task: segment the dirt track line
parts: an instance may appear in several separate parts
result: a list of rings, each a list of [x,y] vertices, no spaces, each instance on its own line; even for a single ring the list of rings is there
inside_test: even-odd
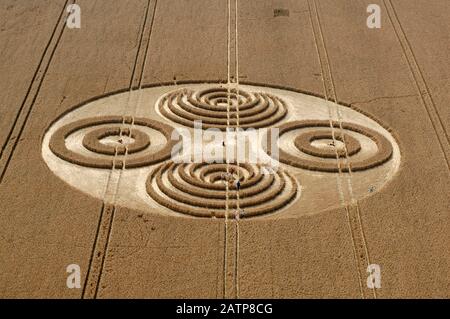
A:
[[[150,29],[147,41],[146,50],[145,48],[144,62],[140,76],[139,87],[140,91],[142,88],[142,82],[144,77],[145,71],[147,65],[149,48],[150,48],[150,42],[153,29],[156,12],[158,1],[159,0],[155,0],[155,2],[152,16],[151,20]]]
[[[364,231],[361,216],[361,210],[358,201],[355,199],[353,191],[353,182],[352,184],[353,177],[347,147],[345,143],[345,136],[342,124],[342,114],[337,106],[335,112],[336,110],[339,124],[340,132],[344,142],[345,158],[345,162],[348,169],[347,181],[350,198],[351,200],[350,205],[347,205],[347,217],[351,222],[349,225],[352,232],[352,239],[354,243],[355,254],[359,265],[358,269],[360,273],[360,288],[364,297],[363,279],[365,274],[370,263],[370,257],[367,245],[366,237]],[[331,88],[335,104],[338,102],[335,86],[327,49],[322,30],[319,12],[315,0],[314,3],[316,10],[318,23],[326,59],[326,63],[329,74],[330,83],[328,83]],[[374,287],[372,290],[374,298],[378,298]],[[356,220],[352,218],[349,216],[356,217]]]
[[[93,252],[95,251],[97,242],[97,239],[100,232],[101,223],[99,222],[98,221],[95,239],[93,243],[92,251],[88,265],[86,277],[86,279],[83,285],[83,289],[81,295],[83,299],[86,293],[86,290],[88,286],[88,279],[90,278],[91,268],[91,267],[93,263],[94,256]],[[100,220],[101,220],[105,211],[105,205],[106,204],[102,203],[102,207],[100,213]]]
[[[45,48],[41,56],[40,60],[36,69],[34,73],[24,98],[18,111],[13,122],[13,124],[3,145],[0,151],[0,159],[3,155],[4,150],[8,142],[16,125],[21,112],[30,93],[34,83],[40,72],[39,72],[43,63],[44,59],[53,40],[59,25],[66,9],[69,0],[66,0],[63,8],[58,18],[55,26]]]
[[[116,208],[114,204],[111,204],[111,200],[114,196],[114,194],[117,190],[117,182],[120,178],[123,168],[119,171],[115,170],[117,151],[116,152],[113,161],[113,167],[110,172],[105,187],[103,198],[104,198],[96,233],[86,278],[83,289],[82,296],[83,299],[91,299],[96,298],[104,263],[106,253],[109,241],[111,225],[114,218]],[[116,179],[116,184],[110,181]]]
[[[236,90],[237,94],[236,115],[236,135],[239,134],[240,121],[239,108],[239,49],[238,26],[238,0],[235,0],[235,72]],[[240,207],[240,197],[239,190],[237,190],[237,209],[238,213],[235,216],[235,255],[234,276],[235,296],[237,300],[239,297],[239,257],[240,241],[239,215],[241,210]],[[240,180],[240,165],[238,157],[236,157],[237,171],[237,180]],[[236,142],[236,155],[238,146]]]
[[[401,24],[394,6],[390,0],[383,0],[390,21],[392,25],[397,38],[401,46],[411,72],[412,73],[414,82],[420,96],[422,104],[427,112],[428,116],[430,120],[445,158],[448,169],[450,170],[450,165],[449,161],[450,157],[450,144],[449,137],[438,111],[422,71],[418,63],[411,45]],[[441,135],[445,137],[443,139]]]
[[[355,248],[360,265],[361,277],[360,285],[361,291],[364,291],[362,283],[363,274],[366,273],[367,268],[364,268],[365,263],[368,267],[370,264],[370,257],[361,217],[361,210],[358,202],[355,198],[353,190],[353,173],[349,158],[347,146],[345,139],[345,132],[342,123],[342,114],[337,106],[335,109],[338,119],[340,132],[344,143],[345,163],[348,169],[347,180],[347,185],[351,201],[347,208],[348,212],[347,217],[354,216],[358,219],[352,220],[350,224],[352,229],[358,231],[360,236],[354,234],[352,237],[355,244]],[[331,90],[335,104],[338,103],[334,80],[329,59],[328,50],[327,50],[320,23],[320,18],[316,5],[316,11],[322,39],[329,75]],[[378,298],[374,287],[372,290],[374,298]],[[356,210],[352,215],[352,209],[356,209]],[[365,259],[363,256],[364,251]]]
[[[330,81],[328,78],[330,74],[325,71],[325,67],[326,61],[322,61],[324,54],[319,48],[319,43],[320,41],[317,35],[320,31],[317,30],[318,26],[318,21],[315,25],[312,15],[313,10],[309,0],[308,1],[310,21],[311,22],[312,30],[314,38],[314,42],[321,70],[322,77],[322,81],[325,99],[328,101],[331,94],[331,92],[327,91],[331,88],[325,84]],[[337,168],[338,166],[339,173],[337,177],[337,186],[341,205],[345,205],[345,201],[342,188],[341,176],[342,174],[339,163],[337,163]],[[328,108],[329,113],[330,127],[332,134],[332,138],[334,143],[336,143],[335,135],[334,131],[334,127],[332,124],[332,116],[330,108]]]
[[[132,121],[130,129],[130,136],[135,126],[135,120],[137,109],[141,102],[142,95],[143,81],[148,60],[148,54],[150,46],[150,42],[153,29],[156,12],[158,1],[159,0],[155,0],[150,24],[149,29],[148,36],[146,40],[146,45],[143,58],[142,66],[139,78],[138,87],[138,98],[137,103],[134,103],[133,109],[131,113]],[[145,25],[147,24],[148,14],[148,10],[147,12],[144,24]],[[125,155],[124,162],[126,165],[126,159],[128,152]],[[144,38],[143,36],[145,32],[142,33],[141,43]],[[125,113],[124,117],[127,115]]]
[[[101,275],[101,269],[103,268],[107,245],[110,234],[110,229],[115,211],[114,205],[103,203],[100,219],[101,220],[98,224],[98,227],[93,249],[86,278],[83,289],[82,296],[83,299],[91,299],[96,297]]]
[[[229,182],[225,181],[226,192],[225,207],[224,230],[224,239],[223,278],[223,296],[224,300],[227,296],[227,292],[228,266],[228,259],[228,220],[229,198],[229,190],[228,183]],[[231,94],[230,85],[230,75],[231,45],[231,0],[227,0],[227,129],[229,128],[230,122],[230,92]],[[226,154],[225,156],[226,166],[227,177],[229,173],[229,162]]]
[[[99,220],[99,223],[86,279],[82,297],[86,299],[93,299],[97,298],[102,278],[108,248],[110,241],[112,227],[116,210],[116,195],[120,186],[121,177],[123,172],[126,168],[126,158],[129,152],[125,152],[122,169],[118,170],[115,169],[115,163],[111,170],[106,183],[102,209]],[[135,82],[139,80],[139,96],[149,48],[150,35],[152,31],[154,16],[155,16],[157,1],[153,7],[153,15],[146,47],[142,45],[147,26],[148,18],[152,0],[148,0],[143,22],[140,32],[141,34],[129,86],[128,96],[123,115],[122,127],[125,127],[127,115],[130,113],[128,109],[131,99]],[[142,63],[138,63],[141,56],[143,46],[144,48],[144,59]],[[134,125],[134,115],[136,108],[136,104],[131,115],[132,121],[132,125]],[[141,72],[137,72],[138,65],[141,65]],[[117,151],[114,158],[114,164],[117,156]],[[135,77],[139,73],[141,77]]]
[[[48,42],[42,54],[38,65],[35,71],[24,98],[13,122],[13,124],[0,151],[0,183],[2,183],[6,172],[19,141],[36,101],[50,65],[52,61],[65,29],[65,20],[63,17],[69,2],[75,3],[77,0],[66,0]],[[55,37],[57,33],[59,27],[60,29],[59,35]],[[66,19],[69,14],[67,12]],[[30,96],[34,97],[30,100]],[[11,139],[14,136],[15,134],[15,138]]]
[[[235,298],[239,300],[239,257],[240,241],[239,243],[240,237],[240,232],[239,219],[235,219],[235,254],[234,259],[235,265],[234,263],[235,272],[234,276],[235,294]]]
[[[330,73],[325,71],[325,66],[327,62],[325,61],[324,56],[325,55],[323,47],[318,46],[320,41],[317,35],[320,31],[318,31],[319,25],[320,27],[318,20],[314,23],[312,6],[308,0],[308,4],[310,12],[310,20],[312,25],[312,29],[315,41],[316,51],[317,49],[318,58],[321,69],[322,79],[325,99],[328,100],[330,95],[332,94],[331,90],[331,86],[325,83],[330,83]],[[356,246],[351,224],[350,219],[349,211],[346,205],[342,188],[342,171],[339,162],[339,157],[337,154],[337,165],[338,169],[337,182],[337,187],[339,195],[341,206],[344,206],[345,208],[347,220],[347,224],[349,228],[349,232],[351,237],[352,248],[354,256],[355,265],[357,272],[358,276],[358,280],[360,288],[360,292],[362,297],[364,296],[361,275],[357,261],[357,255]],[[336,143],[335,138],[334,131],[334,127],[332,123],[332,118],[331,109],[329,108],[330,126],[334,143]],[[313,11],[316,15],[317,20],[317,11]],[[318,49],[321,48],[322,50]]]
[[[229,196],[229,185],[226,181],[226,192],[225,205],[226,209],[224,223],[224,259],[223,298],[226,298],[230,295],[234,295],[234,298],[239,298],[239,224],[239,220],[235,216],[233,224],[234,226],[234,232],[228,233]],[[230,128],[231,86],[233,86],[231,79],[231,33],[232,15],[231,0],[227,0],[227,5],[227,89],[227,129]],[[234,12],[235,26],[234,24],[235,66],[236,79],[234,84],[238,96],[239,94],[239,85],[238,38],[238,0],[235,0]],[[236,128],[239,128],[239,105],[236,106]],[[230,173],[229,162],[228,158],[226,158],[226,167],[227,175]],[[229,279],[229,272],[228,268],[232,268],[232,277],[229,284],[227,284]],[[237,197],[237,210],[240,211],[239,198],[239,191]],[[231,254],[232,260],[229,260],[228,255]],[[234,243],[228,243],[229,240],[234,240]],[[239,161],[237,160],[236,164],[239,168]],[[229,294],[227,288],[231,288]],[[237,98],[238,104],[239,104],[239,98]]]
[[[220,266],[219,268],[220,262],[220,256],[221,254],[220,249],[217,249],[216,262],[216,294],[215,298],[218,299],[219,297],[219,290],[220,274]],[[221,241],[221,223],[217,223],[217,232],[218,236],[217,241],[219,244]]]
[[[347,187],[349,192],[350,204],[345,204],[346,215],[353,248],[353,252],[357,269],[361,296],[364,298],[369,296],[365,294],[365,290],[363,286],[363,275],[366,271],[370,261],[368,249],[361,218],[361,211],[358,202],[354,197],[353,191],[351,167],[349,164],[348,152],[345,146],[345,162],[348,168],[349,173],[347,176]],[[321,67],[324,87],[325,97],[327,101],[332,101],[337,103],[337,97],[327,49],[324,37],[318,8],[315,0],[308,0],[313,33],[315,38],[316,47]],[[335,110],[338,119],[340,134],[344,137],[344,131],[342,127],[342,117],[337,106]],[[339,157],[336,158],[339,171],[339,179],[343,178],[339,161]],[[333,140],[334,140],[333,125],[331,121],[330,126],[332,131]],[[377,297],[375,289],[373,289],[373,298]],[[330,120],[333,121],[333,116],[330,110]],[[315,20],[311,17],[314,11]],[[343,197],[342,189],[340,195]]]
[[[152,19],[148,28],[147,28],[148,22],[148,18],[152,0],[148,0],[148,2],[142,33],[138,53],[141,52],[142,44],[146,41],[147,43],[144,50],[144,54],[142,64],[140,62],[141,70],[139,77],[135,79],[139,79],[138,90],[138,99],[133,104],[132,110],[130,113],[128,109],[129,103],[124,111],[123,120],[122,131],[125,130],[128,124],[125,123],[126,119],[131,115],[131,121],[130,134],[135,126],[135,118],[137,107],[141,102],[142,92],[142,83],[146,67],[151,35],[153,30],[153,24],[157,6],[157,0],[154,0]],[[120,187],[122,175],[127,168],[126,163],[128,155],[128,149],[127,147],[123,160],[123,166],[119,173],[118,179],[115,185],[110,203],[111,201],[115,208],[116,202],[116,196]],[[97,286],[97,290],[95,296],[97,299],[97,294],[102,278],[103,271],[110,240],[111,230],[114,222],[115,210],[114,210],[108,230],[108,235],[105,248],[105,255],[100,270],[100,274]],[[148,29],[148,37],[144,38],[147,29]],[[130,95],[133,93],[131,90]]]

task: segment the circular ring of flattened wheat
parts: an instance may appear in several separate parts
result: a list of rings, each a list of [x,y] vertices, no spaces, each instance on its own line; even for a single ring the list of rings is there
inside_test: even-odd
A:
[[[323,159],[335,158],[336,154],[334,150],[322,150],[311,145],[312,140],[332,137],[331,132],[325,132],[322,130],[318,130],[298,135],[294,141],[295,146],[300,152],[317,157],[317,160],[305,157],[297,156],[291,154],[280,148],[278,153],[280,162],[299,168],[316,171],[331,172],[339,172],[339,168],[344,172],[348,172],[350,167],[351,171],[360,171],[372,168],[380,165],[388,161],[392,156],[393,152],[393,148],[389,140],[379,132],[357,124],[344,122],[332,122],[335,133],[335,139],[345,143],[347,149],[348,159],[348,163],[341,158],[345,156],[345,150],[338,150],[339,160],[339,165],[333,161],[324,161]],[[361,149],[360,143],[354,138],[346,134],[340,135],[340,124],[344,130],[355,132],[363,135],[371,139],[377,145],[377,152],[368,158],[356,160],[352,159],[352,155],[356,155]],[[330,128],[330,121],[324,120],[306,120],[304,121],[295,121],[286,123],[278,127],[280,137],[287,132],[298,129],[311,128]],[[272,153],[270,147],[263,146],[269,155]],[[267,137],[270,141],[270,130]]]
[[[237,207],[237,187],[235,181],[227,179],[227,171],[226,164],[179,164],[172,162],[167,162],[156,167],[147,179],[146,186],[147,192],[151,198],[161,205],[176,212],[197,217],[214,217],[224,218],[226,210],[226,183],[229,183],[229,217],[234,217]],[[243,218],[273,213],[289,204],[296,196],[298,187],[296,181],[289,173],[279,170],[273,174],[264,174],[262,165],[239,164],[241,165],[229,164],[231,175],[235,177],[240,176],[239,207],[245,211]]]
[[[227,117],[229,114],[229,126],[236,126],[237,122],[237,117],[239,114],[239,127],[244,129],[249,128],[260,128],[267,127],[276,123],[283,119],[287,113],[287,107],[284,101],[276,96],[265,93],[254,93],[241,90],[237,91],[233,89],[229,92],[230,107],[230,111],[227,116],[228,92],[226,88],[217,87],[204,90],[194,91],[186,89],[182,89],[168,93],[161,98],[158,104],[158,108],[163,116],[179,124],[190,127],[194,127],[194,121],[202,121],[202,126],[204,129],[213,128],[218,128],[225,131],[227,127]]]
[[[145,150],[150,144],[150,139],[148,135],[140,131],[136,130],[131,131],[128,127],[124,129],[119,126],[114,127],[100,128],[86,134],[83,140],[83,146],[92,152],[108,155],[124,155],[125,153],[132,154]],[[127,145],[123,145],[115,146],[101,143],[100,141],[105,138],[110,136],[125,137],[133,139],[133,142]]]
[[[125,164],[128,169],[156,164],[169,159],[171,155],[172,149],[178,142],[171,139],[173,128],[169,125],[156,121],[144,118],[125,118],[121,116],[107,116],[103,117],[97,117],[80,120],[61,127],[52,135],[49,145],[50,149],[55,155],[64,160],[81,166],[104,169],[117,168],[122,168]],[[67,148],[66,141],[67,137],[76,132],[83,129],[99,126],[112,125],[110,128],[100,128],[86,134],[82,143],[85,148],[100,155],[110,155],[107,157],[88,156],[84,154],[80,154]],[[159,151],[155,153],[144,152],[146,148],[150,145],[150,140],[147,135],[139,130],[139,126],[144,126],[155,130],[161,133],[167,141],[164,147]],[[101,144],[98,140],[104,137],[113,135],[118,136],[123,136],[127,135],[135,140],[134,142],[126,146],[121,145],[116,147]],[[124,124],[130,126],[135,124],[130,135],[130,128],[121,128],[118,124]],[[126,154],[124,148],[128,148],[128,155],[126,159],[122,156],[114,156]]]

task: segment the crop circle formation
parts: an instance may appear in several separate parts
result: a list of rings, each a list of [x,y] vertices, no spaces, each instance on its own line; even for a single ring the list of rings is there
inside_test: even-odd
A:
[[[389,140],[384,136],[376,131],[354,123],[340,122],[332,122],[324,120],[306,120],[289,122],[279,126],[279,136],[291,131],[302,129],[309,129],[309,131],[299,133],[294,140],[294,144],[299,152],[310,156],[302,156],[299,154],[293,154],[284,150],[280,145],[279,154],[279,160],[284,163],[292,166],[313,171],[334,172],[363,171],[380,165],[388,161],[391,157],[393,153],[393,149]],[[346,132],[354,132],[366,136],[375,143],[377,149],[375,153],[365,158],[356,159],[352,158],[361,151],[361,145],[359,141],[347,133],[342,133],[341,129]],[[312,141],[323,139],[332,140],[343,143],[343,147],[339,149],[334,144],[332,148],[321,148],[313,146]],[[270,147],[266,150],[270,155],[272,152]]]
[[[175,142],[171,140],[172,127],[166,124],[149,119],[139,118],[132,119],[119,116],[107,116],[101,117],[89,118],[73,122],[59,128],[52,136],[49,145],[52,152],[60,158],[71,163],[87,167],[105,169],[122,168],[125,164],[127,168],[133,168],[151,165],[169,159]],[[155,153],[149,153],[144,151],[151,145],[150,137],[146,134],[140,131],[140,127],[147,127],[155,130],[163,134],[167,141],[166,145],[162,149]],[[67,147],[66,139],[71,135],[86,128],[90,128],[93,130],[84,135],[82,142],[83,147],[92,153],[87,154],[77,152]],[[114,136],[119,140],[127,138],[133,141],[131,143],[114,145],[101,143],[102,139]]]
[[[180,213],[198,217],[214,217],[224,218],[226,210],[226,187],[228,182],[229,194],[229,216],[233,218],[238,208],[237,203],[237,197],[239,193],[239,208],[244,210],[242,218],[250,217],[274,212],[284,207],[292,201],[297,193],[297,184],[294,178],[290,174],[279,169],[275,174],[264,174],[264,167],[260,165],[241,164],[238,166],[234,164],[229,166],[229,172],[233,172],[234,179],[240,178],[241,187],[238,193],[236,184],[226,178],[227,171],[226,164],[208,164],[204,163],[180,164],[169,162],[160,165],[150,174],[146,184],[147,192],[151,198],[161,205]]]
[[[227,129],[227,121],[229,115],[229,126],[233,127],[237,125],[237,118],[239,115],[239,127],[244,129],[247,128],[260,128],[267,127],[276,123],[283,119],[287,113],[287,108],[285,102],[280,98],[270,94],[259,92],[258,93],[248,92],[244,90],[229,90],[219,87],[208,88],[210,89],[198,90],[182,89],[165,94],[159,102],[158,108],[163,116],[179,124],[190,127],[194,127],[194,121],[202,121],[203,128],[217,128],[223,130]]]
[[[233,218],[238,212],[240,219],[281,213],[287,216],[298,216],[320,212],[336,205],[336,196],[322,196],[336,192],[336,174],[354,172],[350,181],[355,199],[363,198],[375,190],[379,190],[393,177],[400,167],[400,148],[392,134],[374,119],[353,109],[293,90],[261,86],[240,84],[238,89],[229,89],[218,83],[188,83],[151,87],[111,94],[84,103],[61,116],[46,130],[42,142],[42,157],[51,171],[71,186],[98,199],[133,209],[174,216]],[[204,131],[196,131],[196,121],[201,121],[202,129],[219,129],[224,142]],[[238,126],[246,136],[240,143],[235,135],[225,135],[228,126],[233,132]],[[341,120],[330,120],[331,108],[335,109]],[[230,157],[229,174],[223,157],[231,150]],[[240,165],[236,165],[239,149],[245,159],[239,158]],[[222,158],[222,163],[209,163]],[[189,163],[178,163],[185,158]],[[237,179],[241,185],[237,191]],[[200,153],[202,160],[195,159]]]

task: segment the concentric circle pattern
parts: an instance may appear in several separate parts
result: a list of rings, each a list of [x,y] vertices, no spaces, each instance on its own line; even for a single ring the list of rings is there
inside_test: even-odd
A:
[[[361,150],[361,146],[359,142],[354,138],[347,134],[333,134],[330,132],[326,132],[318,130],[314,130],[306,133],[301,134],[296,137],[294,141],[295,146],[301,151],[307,154],[314,156],[326,158],[336,158],[336,153],[338,157],[352,156],[357,153]],[[333,141],[338,141],[346,145],[346,151],[344,147],[335,149],[331,148],[326,149],[313,146],[312,143],[317,140],[332,140],[333,142],[332,146],[335,146]]]
[[[107,169],[114,168],[122,168],[125,164],[127,168],[133,168],[156,164],[165,160],[170,159],[172,149],[177,142],[171,140],[172,127],[163,123],[143,118],[124,118],[120,116],[107,116],[103,117],[89,118],[76,121],[61,127],[52,135],[49,145],[52,152],[60,158],[71,163],[87,167]],[[156,153],[151,153],[145,151],[151,144],[150,137],[146,134],[140,131],[141,127],[146,127],[158,131],[165,137],[167,142],[165,146]],[[81,153],[68,148],[66,141],[69,136],[85,129],[93,129],[85,134],[82,140],[83,147],[92,153]],[[118,145],[103,144],[100,140],[113,136],[118,137]],[[132,139],[132,143],[119,143],[124,138]]]
[[[279,169],[275,174],[263,174],[264,167],[259,165],[242,164],[238,167],[237,165],[230,165],[230,175],[227,175],[226,164],[177,164],[173,162],[169,162],[160,165],[152,172],[147,180],[147,193],[159,204],[177,212],[198,217],[224,217],[226,209],[226,183],[228,183],[229,191],[229,217],[233,217],[236,213],[237,208],[237,176],[241,177],[239,196],[239,207],[244,210],[243,218],[272,213],[284,207],[294,199],[297,193],[297,184],[294,178],[290,174]]]
[[[322,120],[308,120],[306,121],[295,121],[286,123],[278,127],[280,140],[282,135],[290,131],[306,129],[306,133],[301,131],[294,139],[294,144],[299,153],[294,154],[283,149],[283,145],[280,145],[279,154],[279,160],[286,164],[308,170],[328,172],[336,172],[361,171],[378,166],[388,161],[391,157],[393,153],[393,149],[389,140],[384,136],[376,131],[357,124],[344,122],[332,122],[334,134],[331,132],[330,121]],[[357,155],[363,150],[360,142],[354,137],[348,134],[352,132],[360,134],[370,139],[376,146],[376,152],[364,158],[353,159]],[[336,145],[332,145],[332,148],[319,148],[312,145],[312,141],[324,139],[332,140],[343,143],[344,147],[338,149]],[[267,149],[268,154],[272,153],[269,146]],[[341,128],[346,133],[341,134]]]
[[[148,135],[136,130],[132,131],[128,128],[123,129],[122,127],[119,126],[115,127],[97,129],[85,135],[83,139],[83,146],[90,150],[90,151],[107,155],[123,155],[126,153],[131,154],[136,153],[145,149],[150,145],[150,139]],[[123,144],[115,146],[101,143],[101,140],[108,137],[119,137],[119,143],[123,143],[122,140],[127,137],[132,139],[134,142],[128,145]]]
[[[219,83],[198,82],[146,87],[138,90],[118,92],[90,100],[69,110],[57,118],[46,130],[42,140],[42,157],[51,171],[70,186],[105,202],[150,213],[178,217],[223,218],[226,214],[232,219],[238,211],[240,218],[271,216],[288,217],[314,214],[328,209],[343,201],[350,200],[345,188],[336,188],[336,178],[345,175],[355,199],[360,199],[382,190],[384,185],[397,175],[401,161],[400,148],[393,133],[373,117],[355,109],[290,89],[240,83],[239,90],[230,89]],[[237,125],[238,115],[243,134],[226,134],[227,119],[233,132]],[[224,160],[225,155],[232,164],[239,160],[240,167],[231,164],[232,176],[228,174]],[[196,131],[196,121],[201,121],[203,129],[215,128],[223,132]],[[235,188],[239,176],[240,190]],[[225,184],[229,186],[228,202]],[[349,167],[356,173],[351,175]]]
[[[227,115],[228,101],[230,101],[230,110],[229,114],[230,118],[230,126],[235,126],[237,122],[237,115],[239,112],[239,126],[244,129],[247,128],[260,128],[267,127],[276,123],[285,117],[287,113],[287,108],[285,102],[280,98],[267,93],[253,93],[242,90],[238,91],[234,90],[228,92],[226,88],[216,87],[197,91],[187,89],[183,89],[171,92],[167,94],[160,99],[158,107],[162,115],[171,120],[179,124],[190,127],[194,127],[194,121],[202,121],[203,128],[218,128],[224,131],[227,127]]]

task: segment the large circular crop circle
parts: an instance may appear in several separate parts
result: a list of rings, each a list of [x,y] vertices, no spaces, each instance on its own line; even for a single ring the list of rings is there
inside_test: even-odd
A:
[[[228,185],[228,200],[229,217],[234,217],[238,208],[237,199],[239,195],[239,208],[244,210],[243,218],[273,213],[289,204],[295,197],[297,193],[297,182],[289,173],[279,170],[273,174],[265,174],[264,167],[260,165],[243,164],[239,165],[229,165],[228,176],[226,164],[177,164],[173,162],[169,162],[156,167],[148,177],[146,185],[147,191],[151,198],[161,205],[177,212],[188,215],[200,217],[224,217],[227,210],[227,183]],[[237,182],[240,178],[240,189],[237,191]]]
[[[173,216],[212,217],[222,218],[227,210],[231,219],[237,211],[244,210],[243,218],[275,215],[286,218],[317,213],[333,207],[342,200],[336,182],[341,172],[345,175],[355,199],[360,199],[380,191],[398,172],[401,159],[400,148],[394,136],[395,128],[387,129],[375,116],[292,89],[240,83],[239,90],[227,89],[226,84],[197,82],[147,87],[137,90],[126,90],[91,99],[64,112],[47,127],[43,135],[41,154],[48,168],[63,181],[78,190],[105,202],[150,213]],[[224,164],[210,162],[223,160],[231,155],[230,163],[241,162],[241,168],[235,168],[235,177],[241,176],[240,210],[237,209],[236,189],[229,185],[229,208],[225,207]],[[279,134],[273,134],[274,138],[266,138],[273,128],[279,128]],[[197,120],[202,121],[202,130],[195,130]],[[238,109],[240,134],[236,133]],[[271,167],[266,174],[260,173],[267,167]],[[231,129],[226,133],[227,119]],[[183,159],[190,163],[176,164]],[[195,162],[203,161],[208,163],[191,163],[189,159]],[[345,184],[340,188],[346,194]],[[344,202],[350,199],[343,195]]]
[[[283,119],[287,113],[287,108],[285,102],[279,97],[263,92],[250,92],[243,89],[238,91],[233,89],[229,91],[225,88],[217,87],[199,90],[182,89],[170,92],[162,97],[158,104],[159,110],[163,116],[179,124],[190,127],[194,127],[194,121],[202,121],[203,128],[218,128],[224,131],[227,127],[227,123],[232,127],[237,125],[238,119],[239,118],[239,128],[260,128],[267,127],[276,123]]]
[[[285,150],[281,146],[278,152],[279,160],[284,163],[289,165],[308,170],[328,172],[336,172],[361,171],[378,166],[388,161],[391,157],[393,153],[393,148],[389,140],[384,136],[376,131],[358,124],[345,122],[342,123],[323,120],[308,120],[304,121],[295,121],[286,123],[278,127],[280,139],[284,133],[292,131],[305,129],[308,131],[299,133],[294,139],[294,143],[299,153],[294,154]],[[373,154],[357,159],[353,159],[361,150],[361,145],[359,141],[348,133],[357,133],[357,135],[362,135],[370,139],[376,146],[376,150]],[[312,141],[322,139],[327,139],[332,141],[331,148],[321,148],[313,146]],[[338,149],[336,142],[342,143],[342,147]],[[273,152],[268,146],[267,151],[271,155]]]
[[[170,158],[172,149],[176,143],[171,140],[172,127],[166,124],[153,120],[142,118],[138,118],[132,119],[119,116],[106,116],[79,120],[60,127],[51,137],[49,145],[51,151],[60,158],[71,163],[86,167],[106,169],[115,168],[122,168],[125,164],[127,168],[135,168],[155,164]],[[146,127],[158,131],[166,138],[167,142],[165,146],[157,153],[149,153],[144,151],[150,146],[150,137],[141,131],[141,127]],[[81,153],[67,147],[67,138],[75,133],[85,129],[92,129],[82,137],[82,145],[91,153]],[[112,136],[116,136],[119,140],[127,138],[132,140],[130,144],[115,143],[115,145],[101,143],[101,139]]]

